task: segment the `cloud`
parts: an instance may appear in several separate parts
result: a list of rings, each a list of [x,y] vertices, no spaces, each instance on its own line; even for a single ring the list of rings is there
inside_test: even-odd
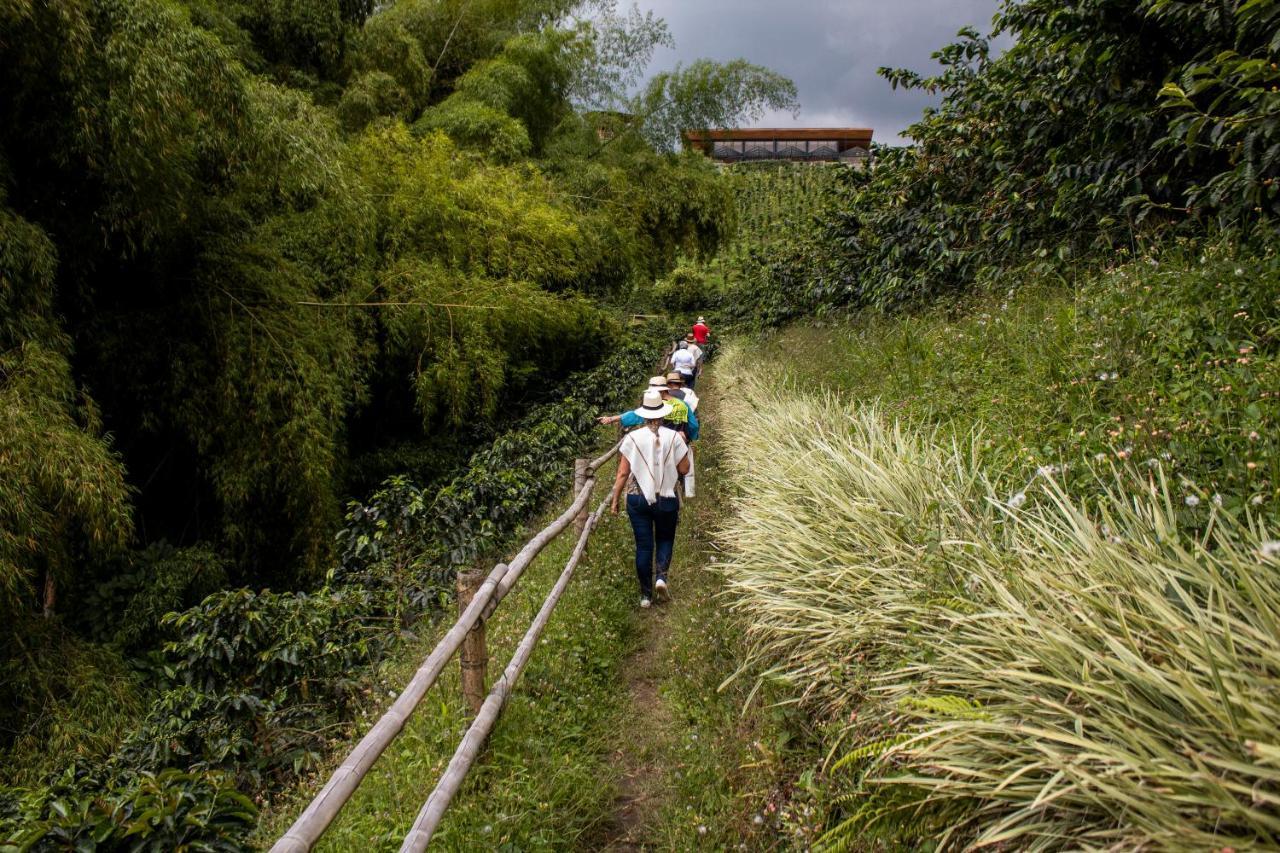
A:
[[[929,55],[950,41],[961,27],[972,26],[986,33],[1000,0],[749,0],[638,0],[638,5],[666,19],[677,44],[674,50],[660,50],[649,71],[654,73],[697,58],[725,60],[741,57],[774,69],[796,81],[802,108],[798,117],[787,113],[767,115],[758,126],[872,126],[878,141],[890,143],[935,100],[924,93],[895,91],[875,72],[882,66],[907,67],[928,72],[936,67]]]

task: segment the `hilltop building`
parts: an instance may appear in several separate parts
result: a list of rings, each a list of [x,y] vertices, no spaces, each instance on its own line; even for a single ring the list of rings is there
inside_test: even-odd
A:
[[[770,128],[748,129],[688,130],[683,134],[685,146],[699,150],[718,162],[724,164],[756,161],[779,160],[802,162],[840,162],[861,167],[868,161],[873,130],[866,128]]]

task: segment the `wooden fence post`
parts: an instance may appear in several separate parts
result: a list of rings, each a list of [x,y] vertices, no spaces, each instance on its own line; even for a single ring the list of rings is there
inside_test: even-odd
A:
[[[585,458],[576,458],[574,464],[573,491],[575,498],[581,491],[587,481],[587,469],[589,460]],[[580,536],[586,525],[589,511],[585,503],[574,520],[575,533]]]
[[[463,697],[472,717],[477,714],[487,694],[486,682],[487,656],[485,619],[479,619],[466,635],[461,645],[459,657]],[[484,574],[475,570],[459,571],[457,578],[457,602],[460,615],[468,607],[484,579]]]

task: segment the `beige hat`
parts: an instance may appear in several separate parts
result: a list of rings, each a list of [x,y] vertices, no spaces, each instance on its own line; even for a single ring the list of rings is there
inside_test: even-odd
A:
[[[651,389],[644,393],[642,405],[634,410],[635,414],[644,419],[649,420],[662,419],[672,412],[672,406],[663,400],[659,391]]]
[[[695,340],[695,335],[691,332],[686,335],[686,341],[687,341],[691,342]]]
[[[668,378],[663,376],[656,376],[649,379],[648,388],[651,390],[664,391],[668,390]]]
[[[704,317],[700,316],[699,316],[697,320],[698,323],[704,323],[705,321]]]
[[[666,383],[678,383],[683,384],[684,378],[679,372],[671,372],[666,377]]]

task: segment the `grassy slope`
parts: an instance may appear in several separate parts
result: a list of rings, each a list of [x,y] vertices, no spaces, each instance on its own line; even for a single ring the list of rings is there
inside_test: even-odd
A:
[[[762,850],[777,846],[776,830],[804,833],[803,819],[783,821],[769,806],[786,798],[780,787],[797,758],[791,712],[754,706],[751,715],[740,715],[752,682],[747,678],[717,690],[743,659],[742,634],[716,598],[723,580],[704,568],[716,558],[710,534],[723,516],[727,501],[714,440],[714,386],[703,392],[707,439],[701,445],[698,498],[688,506],[681,525],[672,577],[674,602],[646,613],[637,610],[631,532],[624,517],[605,517],[479,763],[449,810],[435,844],[441,849],[470,850],[510,845],[510,849],[683,849],[723,847],[745,841]],[[456,665],[451,665],[396,743],[384,755],[319,846],[324,850],[395,849],[448,761],[464,727]],[[565,534],[545,550],[501,608],[489,628],[490,680],[500,672],[566,560],[573,542]],[[431,629],[385,667],[379,679],[389,698],[409,677],[447,625]],[[267,809],[257,841],[264,845],[285,829],[319,782],[313,782]],[[550,510],[528,529],[534,532],[559,510]],[[611,465],[596,495],[612,483]]]
[[[895,844],[934,831],[914,817],[912,794],[896,799],[883,785],[861,788],[865,772],[891,776],[894,763],[873,765],[890,746],[872,742],[909,724],[954,726],[958,733],[980,729],[966,695],[1009,705],[1007,718],[973,740],[972,764],[947,765],[1001,779],[1019,765],[982,764],[998,752],[1016,763],[1021,745],[1001,740],[1018,719],[1083,731],[1106,751],[1140,729],[1165,766],[1176,767],[1187,757],[1161,739],[1180,730],[1207,755],[1225,753],[1248,782],[1271,773],[1219,727],[1215,699],[1192,695],[1194,678],[1169,658],[1213,669],[1199,654],[1231,668],[1238,684],[1276,684],[1275,645],[1263,629],[1278,600],[1237,601],[1241,588],[1220,586],[1224,610],[1239,605],[1237,626],[1220,635],[1216,617],[1201,613],[1193,626],[1176,625],[1184,611],[1155,616],[1145,637],[1110,634],[1111,616],[1160,613],[1169,581],[1214,584],[1271,560],[1257,541],[1275,537],[1280,477],[1280,268],[1271,249],[1255,255],[1216,250],[1162,264],[1134,263],[1100,275],[1072,290],[1035,284],[910,316],[793,328],[729,357],[721,377],[732,381],[768,375],[772,387],[756,406],[804,406],[823,423],[784,426],[767,453],[801,470],[860,430],[856,414],[868,403],[907,426],[904,443],[873,459],[847,457],[848,472],[880,476],[886,495],[861,492],[836,468],[788,481],[777,505],[754,505],[731,525],[735,544],[757,553],[735,552],[731,602],[757,610],[756,636],[778,644],[764,661],[795,672],[794,693],[813,687],[834,754],[868,748],[840,771],[820,778],[818,801],[827,804],[829,825],[862,814],[843,836],[870,843],[865,820],[878,814]],[[945,660],[924,653],[919,672],[942,673],[968,685],[950,705],[934,695],[938,688],[892,671],[932,641],[933,619],[981,634],[963,614],[983,593],[957,565],[983,570],[967,549],[948,559],[948,547],[991,536],[993,585],[1008,568],[1011,587],[1036,615],[1066,601],[1075,623],[1040,621],[1013,667],[1034,661],[1032,672],[1053,671],[1039,632],[1053,631],[1075,661],[1107,661],[1109,645],[1152,661],[1163,686],[1152,694],[1121,666],[1092,676],[1155,701],[1186,689],[1180,704],[1128,706],[1132,721],[1113,729],[1096,715],[1115,711],[1103,697],[1097,710],[1059,722],[1034,694],[1055,695],[1047,684],[1020,698],[1017,675],[998,682]],[[1137,843],[1147,833],[1228,830],[1249,844],[1249,798],[1233,804],[1212,776],[1179,771],[1191,783],[1180,815],[1163,800],[1152,766],[1135,761],[1134,776],[1069,816],[1070,794],[1048,826],[1102,829],[1096,843]],[[1105,505],[1104,486],[1119,474],[1138,496],[1154,471],[1164,476],[1170,496],[1147,518],[1119,518],[1104,538],[1067,542],[1067,527],[1001,524],[985,482],[994,490],[995,507],[1025,491],[1026,515],[1049,518],[1056,498]],[[1017,590],[1019,573],[1061,546],[1063,556],[1095,552],[1111,562],[1065,564],[1042,575],[1047,590]],[[955,802],[982,790],[953,780],[943,788],[936,832],[956,824],[969,813]],[[931,776],[956,756],[922,744],[898,753],[904,766]],[[1073,582],[1102,580],[1102,571],[1127,571],[1134,582],[1096,600],[1075,597]],[[1271,713],[1245,693],[1234,712],[1247,728]],[[1005,637],[987,635],[971,660],[993,667]],[[1090,764],[1066,748],[1070,776],[1089,792]],[[1225,528],[1245,549],[1218,542],[1199,552],[1188,533],[1212,539]],[[734,436],[739,476],[752,460],[742,434]],[[1014,803],[1023,781],[1054,787],[1032,770],[1004,793]],[[938,497],[974,500],[975,512],[922,493],[938,480]],[[1233,650],[1231,631],[1239,629],[1259,643],[1244,652]],[[1207,797],[1221,808],[1218,818],[1201,819],[1194,810]],[[1148,528],[1154,518],[1184,531],[1178,540]],[[1058,710],[1077,707],[1084,693],[1064,690]],[[1203,647],[1182,647],[1188,629],[1203,633]],[[960,446],[959,462],[949,441],[978,432],[978,441]],[[1008,555],[1001,552],[1004,535],[1026,539]],[[1230,570],[1212,581],[1197,574],[1206,565]],[[841,557],[820,549],[833,542],[851,550]],[[774,525],[774,535],[752,538],[751,528]],[[1046,768],[1058,759],[1046,734]],[[1036,470],[1052,465],[1053,487]],[[802,515],[809,530],[787,533]],[[982,479],[957,484],[969,470]],[[918,458],[893,458],[904,447]],[[853,798],[831,806],[840,792]]]
[[[1074,290],[1030,282],[1017,291],[973,298],[912,316],[892,318],[865,317],[849,325],[796,327],[760,346],[755,355],[760,368],[780,372],[801,386],[830,389],[857,400],[879,400],[889,413],[960,435],[981,428],[991,474],[1014,488],[1031,477],[1039,466],[1068,463],[1067,486],[1082,493],[1090,489],[1087,469],[1158,461],[1188,483],[1186,491],[1220,495],[1228,510],[1249,509],[1280,521],[1280,270],[1276,251],[1240,254],[1221,248],[1160,264],[1136,262],[1087,279]]]

